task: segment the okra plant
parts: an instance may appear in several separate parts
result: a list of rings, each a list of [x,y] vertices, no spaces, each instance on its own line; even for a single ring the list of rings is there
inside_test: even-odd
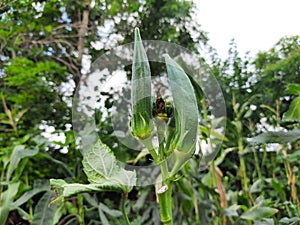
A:
[[[152,108],[154,104],[154,109],[167,108],[159,105],[157,100],[153,105],[151,99],[151,75],[150,68],[146,53],[144,49],[138,27],[135,32],[134,55],[132,69],[132,130],[135,137],[145,144],[156,163],[160,164],[162,179],[162,187],[156,192],[160,203],[161,221],[165,224],[172,224],[172,183],[175,179],[176,174],[180,169],[192,156],[196,149],[198,122],[198,111],[196,97],[190,80],[182,68],[167,54],[164,55],[170,87],[173,99],[173,114],[167,113],[166,109],[160,109],[166,111],[167,117],[170,116],[167,120],[164,117],[165,126],[161,126],[166,129],[161,132],[161,127],[160,122],[154,122],[156,116]],[[154,133],[156,129],[159,140],[159,145],[158,149],[154,149],[151,143],[151,139]],[[153,124],[157,125],[155,130]]]
[[[198,133],[198,108],[195,93],[191,82],[189,78],[182,68],[167,54],[163,55],[165,60],[169,82],[173,100],[172,102],[166,102],[160,95],[153,101],[151,79],[151,72],[149,63],[138,28],[136,28],[134,34],[135,39],[134,44],[134,50],[132,66],[132,76],[131,99],[132,113],[129,125],[132,135],[146,147],[151,155],[155,164],[160,167],[161,177],[156,193],[160,207],[161,222],[165,225],[173,225],[172,210],[172,183],[178,179],[177,175],[179,171],[195,153]],[[118,162],[109,148],[99,140],[96,144],[91,147],[84,155],[83,164],[84,170],[91,184],[69,184],[62,180],[51,180],[51,184],[57,194],[55,202],[59,201],[74,194],[82,192],[99,191],[121,191],[124,197],[121,203],[121,210],[126,224],[130,224],[125,208],[125,204],[126,196],[136,184],[136,172],[126,170],[123,164]],[[159,146],[154,146],[152,141],[155,135],[158,137]]]

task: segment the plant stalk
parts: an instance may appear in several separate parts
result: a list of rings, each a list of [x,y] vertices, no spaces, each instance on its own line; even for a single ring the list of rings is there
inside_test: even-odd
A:
[[[125,206],[126,200],[128,196],[127,193],[122,193],[121,205],[121,209],[123,217],[125,221],[126,225],[130,225],[131,224],[129,220],[128,216],[126,212],[126,208]]]
[[[80,194],[78,194],[77,197],[78,202],[78,206],[79,210],[78,208],[79,216],[79,223],[80,225],[84,225],[85,224],[84,221],[84,211],[83,200],[83,196]]]
[[[244,159],[244,148],[243,144],[241,131],[238,131],[239,135],[238,140],[239,159],[240,163],[240,167],[242,178],[242,184],[243,190],[247,192],[248,190],[248,184],[247,180],[248,180],[246,171],[246,167]]]
[[[143,140],[140,141],[145,145],[146,149],[147,148],[153,159],[156,163],[159,162],[159,158],[155,150],[155,149],[152,144],[152,140],[151,137],[149,137]]]
[[[158,190],[157,194],[160,206],[160,208],[161,222],[165,225],[173,225],[172,212],[172,183],[170,180],[166,180],[164,181],[163,182],[163,186]]]

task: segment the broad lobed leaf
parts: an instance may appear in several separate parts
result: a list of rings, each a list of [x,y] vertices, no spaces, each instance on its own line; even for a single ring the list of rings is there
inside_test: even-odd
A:
[[[89,181],[94,184],[108,184],[112,186],[121,188],[125,192],[129,192],[136,183],[136,176],[135,171],[129,171],[122,168],[121,163],[117,161],[111,150],[104,144],[99,140],[95,145],[91,147],[84,157],[83,164],[84,170],[87,176]]]

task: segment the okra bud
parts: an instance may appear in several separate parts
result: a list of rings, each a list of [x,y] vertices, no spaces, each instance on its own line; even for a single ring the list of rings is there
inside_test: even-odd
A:
[[[170,149],[174,151],[170,155],[169,161],[172,165],[170,176],[174,175],[186,162],[187,160],[191,158],[194,153],[196,149],[197,138],[198,124],[198,110],[196,98],[193,87],[188,77],[184,71],[175,61],[171,59],[169,55],[166,54],[164,55],[166,64],[169,81],[173,98],[174,103],[175,129],[175,133],[170,145]]]
[[[148,60],[141,38],[138,27],[135,31],[134,52],[132,68],[132,88],[131,92],[132,106],[132,119],[131,121],[132,131],[134,135],[137,139],[143,140],[149,137],[153,133],[154,127],[152,116],[151,88],[151,77],[150,66]]]

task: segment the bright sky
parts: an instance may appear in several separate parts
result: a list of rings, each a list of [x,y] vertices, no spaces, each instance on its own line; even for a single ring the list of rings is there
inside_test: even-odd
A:
[[[226,58],[230,40],[234,37],[239,52],[244,53],[247,51],[251,51],[251,55],[255,54],[259,51],[268,50],[283,36],[300,35],[300,0],[226,0],[195,0],[198,6],[199,12],[198,18],[203,30],[209,33],[210,43],[218,52],[222,58]]]

